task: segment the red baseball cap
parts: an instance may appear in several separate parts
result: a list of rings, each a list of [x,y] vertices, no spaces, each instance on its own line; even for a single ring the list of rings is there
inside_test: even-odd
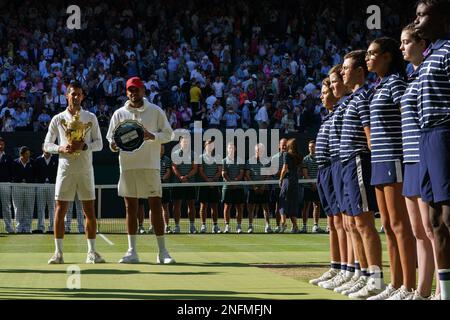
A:
[[[131,87],[143,88],[144,87],[144,83],[142,81],[139,77],[133,77],[129,79],[128,79],[126,84],[126,88],[127,90]]]

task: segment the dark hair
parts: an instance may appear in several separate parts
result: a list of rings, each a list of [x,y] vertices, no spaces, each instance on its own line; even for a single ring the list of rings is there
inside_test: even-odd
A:
[[[331,68],[329,72],[328,71],[328,76],[331,76],[333,74],[337,74],[340,79],[342,79],[341,70],[342,72],[342,66],[343,66],[342,64],[338,64]]]
[[[20,148],[20,152],[19,152],[21,156],[24,155],[27,151],[31,151],[30,150],[27,146],[23,146]]]
[[[6,143],[6,142],[3,137],[0,137],[0,142]]]
[[[310,144],[316,144],[316,140],[311,140],[307,143]]]
[[[67,90],[68,92],[70,88],[77,89],[79,89],[83,91],[84,94],[83,88],[80,82],[76,80],[72,80],[67,88]]]
[[[344,56],[344,60],[348,59],[352,59],[354,63],[353,62],[353,66],[355,69],[360,67],[363,68],[364,74],[366,77],[369,73],[368,69],[367,64],[365,60],[366,56],[366,52],[363,50],[356,50],[351,52],[350,52]]]
[[[450,1],[448,0],[420,0],[416,3],[416,7],[422,4],[430,8],[439,15],[442,15],[448,18],[448,14],[450,11]]]
[[[403,77],[406,77],[406,66],[401,50],[399,49],[400,45],[397,40],[389,37],[382,37],[374,40],[372,43],[377,44],[380,46],[381,53],[387,53],[391,54],[392,60],[391,64],[390,64],[388,72],[389,74],[398,73]]]
[[[430,43],[430,40],[421,38],[415,27],[415,23],[411,23],[409,24],[403,28],[402,32],[408,32],[414,40],[414,41],[418,43],[422,41],[426,41],[425,42],[426,47],[428,47]]]
[[[294,138],[287,141],[287,153],[294,157],[295,164],[298,168],[299,167],[301,166],[303,162],[303,158],[301,154],[298,152],[297,143],[296,139]]]

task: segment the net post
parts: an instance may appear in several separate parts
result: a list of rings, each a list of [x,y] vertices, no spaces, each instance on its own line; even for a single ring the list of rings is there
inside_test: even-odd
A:
[[[100,186],[95,186],[98,188],[97,205],[97,233],[99,233],[100,226],[101,224],[101,210],[102,192],[102,187]]]

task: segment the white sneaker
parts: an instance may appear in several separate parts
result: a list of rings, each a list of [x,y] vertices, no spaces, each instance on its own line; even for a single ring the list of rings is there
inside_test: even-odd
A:
[[[153,226],[150,226],[149,231],[148,229],[148,234],[153,234],[154,232]]]
[[[165,225],[165,233],[168,234],[172,233],[171,228],[168,224],[166,227]]]
[[[190,226],[189,233],[192,234],[197,234],[198,232],[194,224],[191,224]]]
[[[412,299],[413,300],[431,300],[429,299],[433,296],[427,297],[429,298],[422,297],[420,293],[419,294],[418,290],[416,290],[414,291],[414,295]]]
[[[380,233],[384,233],[384,226],[381,226],[379,232]]]
[[[281,226],[281,228],[280,233],[284,233],[286,231],[287,227],[285,226]]]
[[[136,251],[134,250],[128,250],[125,254],[119,261],[119,263],[128,264],[135,264],[140,262]]]
[[[204,234],[205,233],[207,232],[207,226],[204,224],[202,224],[200,231],[200,233]]]
[[[265,228],[265,233],[269,234],[274,232],[272,230],[270,226],[270,225],[267,225]]]
[[[364,276],[361,276],[355,283],[351,288],[342,291],[341,294],[349,296],[347,295],[357,292],[366,286],[367,284],[368,277]]]
[[[175,264],[176,262],[169,254],[166,250],[165,252],[160,252],[157,257],[157,264]]]
[[[300,228],[299,233],[306,234],[307,232],[307,226],[305,225],[303,225],[301,229]]]
[[[230,224],[226,224],[225,228],[223,232],[224,233],[229,233],[231,230],[230,226],[228,225]]]
[[[180,232],[180,226],[178,225],[177,224],[174,228],[173,233],[175,234],[179,234]]]
[[[321,229],[318,225],[314,225],[312,229],[312,233],[318,234],[319,233],[325,233],[323,229]]]
[[[321,286],[326,283],[331,282],[334,278],[342,276],[341,275],[341,271],[339,271],[335,276],[330,279],[329,279],[325,281],[319,282],[318,285],[319,287],[323,287]]]
[[[61,252],[55,252],[52,257],[48,260],[48,264],[64,264],[63,255],[63,253]]]
[[[217,233],[221,233],[221,231],[218,225],[214,225],[212,231],[212,233],[219,234]]]
[[[320,282],[327,281],[335,277],[340,271],[341,270],[334,269],[330,269],[324,273],[318,278],[310,280],[309,283],[314,285],[318,285]]]
[[[367,284],[360,290],[356,292],[349,294],[348,296],[353,299],[367,299],[370,297],[376,296],[385,291],[386,286],[385,286],[383,282],[381,289],[377,284],[377,283],[376,279],[368,277]]]
[[[334,288],[334,290],[333,291],[337,293],[341,293],[346,290],[348,290],[354,286],[360,277],[361,276],[354,275],[350,280],[338,287]]]
[[[398,290],[394,288],[390,283],[388,286],[386,286],[384,290],[377,294],[367,298],[367,300],[386,300],[395,294]]]
[[[94,251],[92,252],[90,252],[87,254],[86,263],[89,264],[105,263],[105,261],[100,255],[100,254]]]
[[[247,232],[248,234],[252,234],[254,230],[253,231],[253,227],[251,224],[248,228]]]
[[[388,298],[385,300],[413,300],[413,298],[415,294],[415,290],[413,289],[410,291],[409,291],[402,285],[400,289],[399,289],[392,295]]]
[[[236,233],[238,234],[242,234],[242,229],[241,225],[237,225]]]
[[[280,233],[281,232],[281,228],[282,227],[278,226],[274,229],[274,233]]]
[[[351,277],[348,277],[344,274],[346,273],[340,273],[339,275],[335,277],[331,280],[324,282],[320,283],[322,284],[321,287],[328,290],[333,290],[336,288],[341,286],[351,280]]]
[[[144,227],[143,226],[139,226],[138,231],[139,234],[145,234],[146,233]]]
[[[441,295],[439,294],[435,295],[437,294],[433,294],[430,296],[430,300],[441,300]]]

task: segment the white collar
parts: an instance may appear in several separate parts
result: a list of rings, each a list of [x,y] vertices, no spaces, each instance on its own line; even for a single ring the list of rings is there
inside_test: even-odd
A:
[[[138,108],[134,108],[130,106],[130,100],[128,100],[125,104],[125,106],[126,110],[132,113],[140,113],[144,112],[148,108],[149,104],[148,100],[144,97],[143,99],[143,103],[142,107]]]

